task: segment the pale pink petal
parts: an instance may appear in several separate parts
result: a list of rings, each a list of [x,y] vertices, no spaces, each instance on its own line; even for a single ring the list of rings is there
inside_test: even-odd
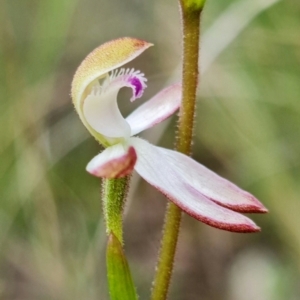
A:
[[[241,212],[247,212],[264,213],[268,211],[254,196],[235,185],[229,181],[221,177],[204,166],[187,156],[175,151],[163,148],[159,148],[164,158],[164,162],[168,161],[168,164],[172,165],[172,168],[181,176],[183,181],[184,181],[195,189],[199,191],[205,196],[215,202],[225,207]]]
[[[116,145],[106,148],[103,152],[99,154],[90,161],[86,168],[89,173],[98,177],[109,178],[116,178],[123,177],[131,173],[137,160],[137,156],[134,148],[131,145],[128,149],[121,144],[116,144]]]
[[[230,231],[243,232],[250,232],[259,231],[259,227],[257,227],[253,221],[242,215],[219,205],[208,198],[202,192],[203,184],[194,184],[198,181],[205,180],[206,168],[201,169],[202,173],[194,166],[198,163],[189,163],[186,165],[181,161],[185,156],[174,151],[154,146],[143,140],[138,138],[131,138],[131,143],[134,147],[137,153],[138,158],[134,169],[147,181],[154,186],[164,194],[184,211],[193,217],[205,223],[218,228]],[[218,175],[212,180],[220,180]],[[219,185],[210,183],[212,187]],[[198,170],[195,173],[194,169]]]
[[[171,150],[166,149],[162,149],[168,158],[169,163],[173,164],[177,172],[180,172],[182,177],[194,188],[213,201],[223,206],[239,212],[256,213],[266,213],[267,209],[262,204],[262,203],[251,194],[243,190],[231,182],[223,178],[204,166],[187,156]]]
[[[175,84],[164,89],[152,98],[140,106],[127,117],[126,120],[129,124],[131,128],[131,135],[135,135],[146,129],[151,127],[156,124],[161,122],[170,116],[179,108],[181,101],[181,84]]]

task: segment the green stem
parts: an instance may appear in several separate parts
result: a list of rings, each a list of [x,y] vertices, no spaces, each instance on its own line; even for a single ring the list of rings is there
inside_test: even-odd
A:
[[[198,66],[199,44],[200,22],[201,11],[203,7],[204,1],[198,1],[195,6],[192,0],[180,0],[183,31],[183,55],[182,92],[182,104],[180,110],[176,146],[176,150],[190,156],[192,142],[195,111],[196,93],[198,82]],[[169,203],[166,211],[164,228],[158,260],[157,269],[153,286],[151,300],[166,300],[167,296],[173,269],[174,260],[181,221],[181,211],[174,203]]]
[[[130,178],[130,176],[126,176],[126,177],[114,179],[103,179],[102,187],[103,197],[103,205],[104,213],[106,224],[106,230],[109,236],[112,232],[117,238],[123,245],[123,223],[122,225],[123,217],[123,212],[125,203],[127,196]]]
[[[192,11],[182,7],[181,12],[182,12],[183,28],[183,62],[182,85],[182,101],[178,126],[176,150],[187,155],[191,155],[191,149],[195,114],[196,94],[198,83],[198,74],[199,44],[200,22],[201,11]]]
[[[181,210],[177,206],[170,202],[167,207],[165,218],[165,223],[163,231],[163,235],[161,243],[161,246],[158,258],[158,262],[152,291],[151,300],[162,300],[167,299],[168,290],[172,273],[174,260],[179,232],[180,225],[181,221]]]
[[[106,223],[106,228],[108,239],[106,257],[107,274],[110,298],[112,300],[117,300],[121,299],[128,300],[136,300],[138,299],[130,271],[130,269],[123,248],[123,214],[125,202],[127,198],[130,176],[116,179],[104,179],[102,183],[103,201],[103,206]]]

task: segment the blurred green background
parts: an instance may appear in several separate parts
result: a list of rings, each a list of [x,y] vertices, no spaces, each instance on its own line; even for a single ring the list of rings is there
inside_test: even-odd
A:
[[[27,300],[108,299],[105,274],[105,235],[101,207],[99,180],[86,173],[85,166],[101,149],[83,127],[73,108],[69,94],[72,77],[81,60],[94,48],[104,42],[122,36],[130,36],[144,39],[156,45],[130,64],[148,75],[148,88],[143,98],[133,105],[128,101],[129,93],[126,89],[119,94],[121,110],[125,114],[168,84],[180,80],[181,34],[178,6],[176,0],[0,0],[0,7],[0,229],[0,300]],[[202,71],[194,144],[194,158],[257,196],[270,210],[269,215],[253,215],[253,219],[263,228],[260,234],[234,234],[215,229],[184,216],[170,296],[171,300],[300,300],[300,197],[300,2],[296,0],[233,0],[227,1],[207,0],[202,23]],[[141,300],[148,299],[160,238],[166,199],[134,174],[125,220],[125,248]],[[144,137],[155,143],[172,149],[176,124],[176,117],[144,133]]]

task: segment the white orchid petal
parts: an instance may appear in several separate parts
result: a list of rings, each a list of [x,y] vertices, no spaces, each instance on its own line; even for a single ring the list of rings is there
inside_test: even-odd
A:
[[[137,156],[134,148],[131,145],[129,148],[125,147],[121,144],[116,144],[116,145],[106,148],[103,152],[99,154],[90,161],[86,168],[87,171],[93,175],[98,177],[109,178],[116,178],[123,177],[131,173],[133,169],[136,162]]]
[[[130,140],[136,151],[138,158],[134,169],[147,181],[154,186],[164,194],[184,211],[193,217],[209,225],[222,229],[239,232],[250,232],[259,231],[259,227],[247,217],[223,207],[212,201],[204,195],[197,185],[193,182],[205,179],[205,170],[203,175],[198,173],[194,179],[195,171],[197,163],[185,165],[180,162],[183,155],[177,152],[154,146],[143,140],[138,138],[131,138]],[[181,165],[182,169],[176,166]],[[189,172],[194,175],[189,176]],[[218,178],[213,178],[218,181]]]
[[[135,135],[146,129],[147,129],[161,122],[170,116],[179,108],[181,101],[181,84],[175,84],[164,89],[152,98],[132,112],[126,119],[129,124],[131,128],[131,135]]]
[[[123,117],[118,107],[117,102],[117,97],[118,89],[112,90],[107,93],[103,93],[95,88],[87,97],[85,101],[83,106],[83,110],[85,118],[91,127],[95,130],[102,135],[113,138],[123,137],[128,138],[130,135],[130,126]]]

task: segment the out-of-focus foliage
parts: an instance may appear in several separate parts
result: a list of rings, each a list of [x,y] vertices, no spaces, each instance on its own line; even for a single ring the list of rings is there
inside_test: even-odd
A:
[[[100,182],[85,172],[86,163],[101,150],[81,124],[72,106],[69,94],[72,75],[80,62],[93,48],[106,41],[121,36],[131,36],[147,40],[156,44],[130,65],[145,72],[149,79],[145,100],[169,82],[179,80],[178,66],[181,58],[180,22],[176,0],[137,1],[133,0],[2,0],[0,4],[0,191],[0,299],[10,300],[67,299],[108,299],[105,275],[105,235],[100,203]],[[225,17],[228,27],[223,26],[210,46],[212,52],[217,51],[233,28],[243,23],[245,13],[257,10],[257,16],[246,22],[211,64],[201,78],[193,157],[257,196],[271,210],[268,215],[254,217],[263,230],[260,234],[243,235],[224,232],[211,228],[188,217],[184,218],[170,300],[225,300],[291,300],[299,298],[300,242],[300,116],[300,38],[300,2],[296,0],[279,1],[267,8],[258,5],[271,3],[271,0],[249,1],[245,0],[225,1],[208,0],[203,15],[202,30],[209,42],[212,27]],[[125,221],[126,252],[141,299],[147,299],[153,276],[166,199],[141,180],[134,176]],[[147,138],[171,148],[174,140],[175,119],[146,133]],[[128,90],[120,92],[122,111],[125,115],[137,105],[127,101]]]

